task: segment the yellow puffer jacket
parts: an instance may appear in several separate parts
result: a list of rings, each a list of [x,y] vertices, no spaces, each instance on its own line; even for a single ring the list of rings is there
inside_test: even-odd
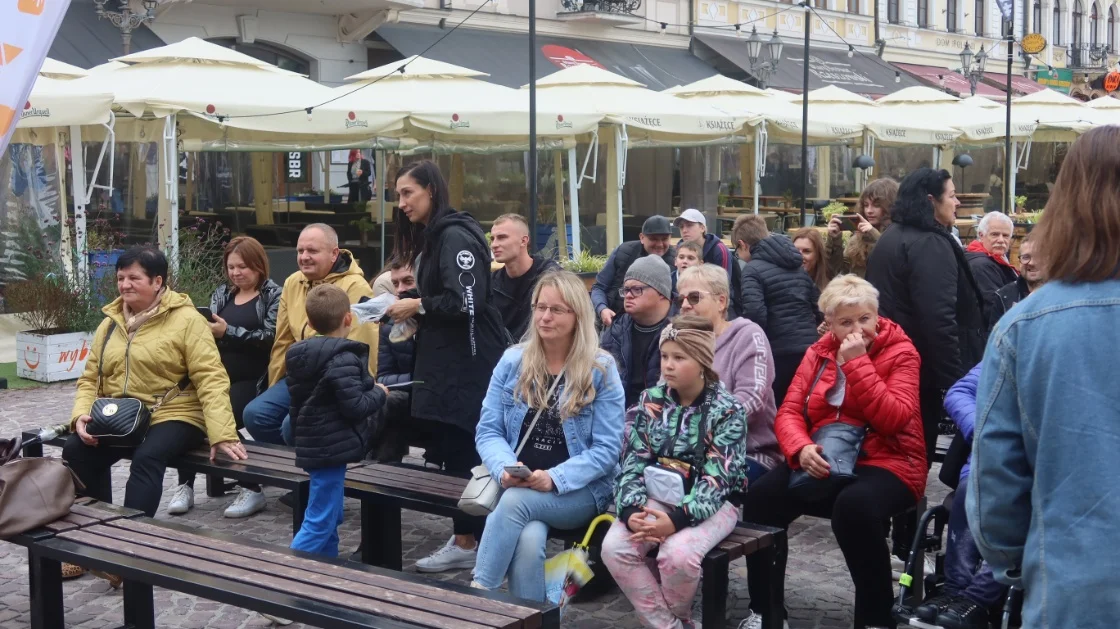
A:
[[[333,270],[322,280],[311,282],[298,270],[285,280],[281,295],[276,327],[276,338],[271,352],[269,368],[269,386],[279,383],[286,373],[286,353],[294,343],[313,336],[316,332],[309,326],[306,314],[306,297],[312,287],[319,284],[332,284],[344,290],[350,298],[351,303],[356,303],[363,297],[373,297],[373,292],[356,260],[348,250],[341,249]],[[371,324],[354,325],[348,338],[367,344],[369,348],[369,368],[371,375],[376,376],[379,338],[379,325]]]
[[[135,397],[151,407],[186,376],[191,379],[187,389],[160,407],[152,416],[151,425],[166,421],[184,421],[204,430],[211,444],[239,440],[228,394],[230,384],[210,329],[187,295],[168,290],[164,293],[159,310],[138,329],[129,341],[120,297],[102,309],[106,317],[95,332],[90,355],[77,385],[77,393],[71,415],[72,423],[79,416],[88,414],[97,397]],[[103,371],[102,390],[98,393],[98,364]],[[117,323],[106,345],[105,340],[111,321]]]

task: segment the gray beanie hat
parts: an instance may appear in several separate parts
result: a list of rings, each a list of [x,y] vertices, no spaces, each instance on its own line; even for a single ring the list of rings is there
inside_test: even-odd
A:
[[[632,279],[643,283],[656,291],[667,299],[671,299],[672,287],[672,281],[670,268],[659,256],[651,255],[646,255],[633,262],[625,274],[624,281]]]

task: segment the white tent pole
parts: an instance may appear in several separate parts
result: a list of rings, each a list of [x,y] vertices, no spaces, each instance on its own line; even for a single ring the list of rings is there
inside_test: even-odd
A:
[[[178,206],[178,152],[176,132],[176,117],[173,113],[165,119],[163,139],[164,143],[165,167],[165,188],[164,192],[169,203],[168,230],[168,241],[164,243],[172,271],[177,271],[179,259],[178,234],[179,227]]]
[[[380,249],[381,267],[384,268],[386,257],[386,206],[385,201],[387,189],[387,156],[386,151],[378,149],[376,158],[378,166],[374,168],[375,174],[380,173],[378,184],[376,191],[379,197],[380,217]]]
[[[1008,187],[1007,189],[1010,193],[1010,197],[1013,203],[1014,201],[1016,187],[1015,186],[1017,177],[1018,163],[1017,155],[1018,151],[1018,142],[1010,142],[1011,154],[1008,158],[1010,167],[1007,170],[1009,174],[1009,181],[1005,182]],[[1010,207],[1005,211],[1009,214],[1015,211],[1015,207]]]
[[[84,155],[82,148],[81,126],[76,125],[70,125],[70,139],[72,174],[72,181],[71,185],[74,193],[74,213],[76,240],[75,244],[77,260],[76,269],[78,280],[83,286],[88,282],[88,266],[86,224],[86,206],[87,202],[86,191]]]
[[[764,132],[763,129],[766,123],[763,121],[756,132],[754,139],[755,163],[752,175],[754,178],[753,192],[752,190],[753,200],[752,205],[755,216],[759,213],[759,190],[761,183],[761,176],[762,170],[765,160],[762,156],[763,151],[761,139]]]
[[[935,145],[932,150],[932,159],[931,164],[934,168],[938,167],[941,161],[941,151],[942,153],[941,146]]]
[[[75,277],[75,272],[72,243],[70,237],[70,231],[67,224],[68,207],[66,193],[65,150],[66,141],[63,137],[64,129],[55,127],[54,148],[56,170],[58,174],[57,181],[60,195],[58,217],[60,232],[58,247],[64,273],[69,284],[73,285]]]
[[[572,236],[571,240],[572,256],[579,256],[581,247],[580,232],[579,202],[578,196],[580,175],[577,166],[577,159],[576,148],[573,147],[568,150],[568,169],[569,175],[568,180],[569,194],[570,196],[569,205],[571,216]]]

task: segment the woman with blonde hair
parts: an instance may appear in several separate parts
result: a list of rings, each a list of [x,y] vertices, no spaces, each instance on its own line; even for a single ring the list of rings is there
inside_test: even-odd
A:
[[[804,268],[818,288],[823,291],[832,275],[830,274],[825,261],[825,249],[824,242],[818,230],[812,227],[806,227],[800,229],[793,234],[792,239],[793,243],[802,255]]]
[[[778,413],[775,428],[785,460],[756,482],[743,497],[743,520],[786,529],[795,519],[806,513],[827,513],[855,586],[854,629],[895,625],[891,612],[893,594],[890,558],[884,522],[914,506],[924,493],[927,472],[919,396],[920,359],[917,350],[898,324],[878,315],[879,293],[869,282],[854,275],[842,275],[831,281],[818,302],[830,330],[808,350]],[[753,614],[740,626],[751,629],[763,626],[762,605],[771,585],[770,574],[784,574],[786,553],[780,552],[780,569],[773,572],[758,559],[748,558],[748,583]],[[843,463],[847,453],[817,444],[822,435],[843,430],[850,439],[862,434],[861,447],[857,447],[852,478],[835,479],[833,466]],[[791,475],[800,481],[791,488]]]
[[[623,389],[614,360],[599,348],[594,311],[581,279],[569,271],[554,271],[541,276],[532,294],[532,321],[525,341],[507,350],[493,372],[476,433],[476,447],[481,460],[505,490],[487,521],[479,548],[472,587],[496,590],[508,576],[510,593],[526,600],[559,602],[560,583],[551,584],[546,593],[544,562],[548,528],[573,529],[583,527],[606,509],[613,496],[613,479],[617,475],[624,415]]]
[[[899,184],[891,178],[880,178],[867,184],[861,194],[858,203],[856,218],[857,231],[851,234],[845,246],[842,241],[842,220],[840,215],[834,215],[828,226],[828,236],[824,242],[824,250],[828,273],[831,278],[841,274],[855,274],[863,278],[866,274],[867,263],[873,249],[883,231],[891,224],[891,209],[898,194]]]
[[[745,478],[748,482],[758,479],[782,460],[774,430],[776,406],[772,387],[775,373],[773,354],[765,333],[759,325],[743,317],[727,320],[730,288],[726,272],[716,265],[706,264],[686,269],[681,275],[677,285],[680,312],[705,318],[712,324],[715,340],[713,367],[724,387],[746,408],[748,428]]]

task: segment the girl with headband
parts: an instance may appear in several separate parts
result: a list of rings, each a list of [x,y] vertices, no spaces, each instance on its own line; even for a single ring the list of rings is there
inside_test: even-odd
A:
[[[680,316],[663,329],[660,339],[662,383],[641,393],[639,403],[630,409],[616,496],[618,519],[609,531],[602,545],[602,560],[632,604],[643,626],[653,629],[691,629],[699,625],[690,620],[693,601],[699,583],[701,558],[734,530],[739,514],[726,498],[741,484],[745,462],[746,410],[721,384],[713,368],[715,336],[710,321],[696,316]],[[657,546],[657,577],[646,562],[646,555]]]

